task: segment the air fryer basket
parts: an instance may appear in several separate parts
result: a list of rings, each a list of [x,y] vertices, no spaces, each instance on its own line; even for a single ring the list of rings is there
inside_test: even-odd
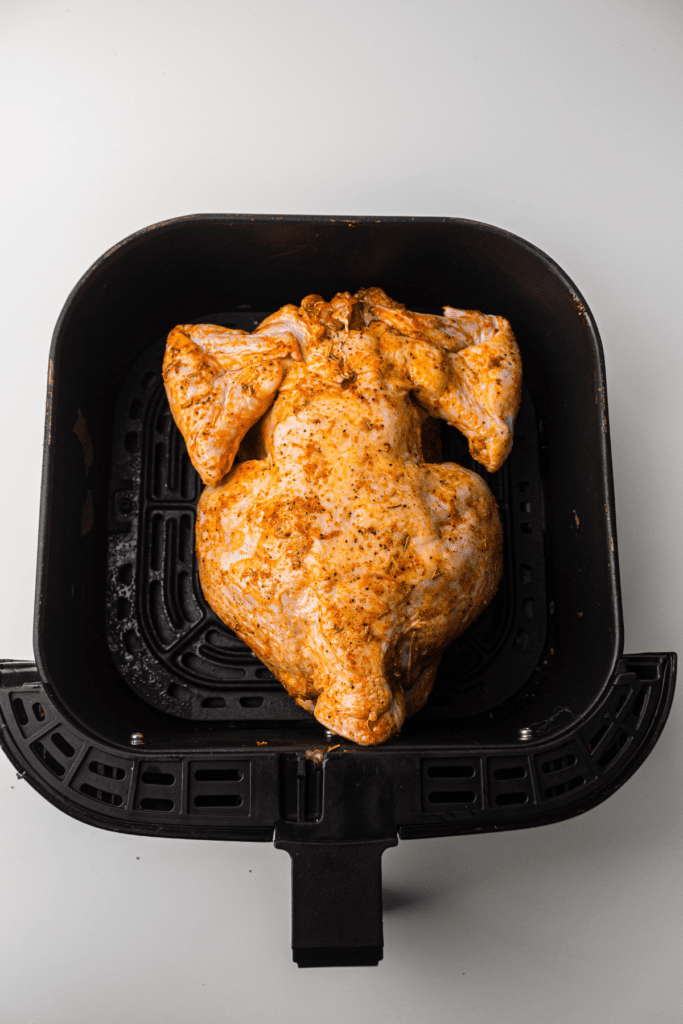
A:
[[[292,855],[293,957],[300,966],[375,964],[382,956],[381,854],[400,839],[535,826],[582,813],[608,796],[642,764],[664,726],[673,694],[675,654],[623,656],[615,527],[602,350],[593,318],[574,286],[551,260],[528,243],[488,224],[446,219],[203,216],[168,221],[135,234],[99,259],[71,294],[56,328],[50,361],[35,630],[36,664],[0,662],[0,741],[16,768],[48,799],[77,818],[108,829],[163,836],[271,841]],[[313,291],[326,295],[376,284],[414,309],[438,312],[444,303],[504,315],[512,322],[522,354],[526,386],[511,458],[498,474],[488,475],[470,462],[462,437],[443,425],[444,457],[482,471],[496,496],[505,526],[505,572],[499,593],[483,616],[445,654],[431,701],[390,743],[368,749],[326,734],[207,607],[198,583],[193,548],[194,510],[200,487],[170,416],[159,374],[166,332],[176,323],[209,321],[251,328],[268,313]]]

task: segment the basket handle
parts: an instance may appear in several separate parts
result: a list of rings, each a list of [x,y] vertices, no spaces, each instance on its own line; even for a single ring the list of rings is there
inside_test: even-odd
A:
[[[292,861],[292,942],[293,958],[299,967],[375,966],[383,957],[381,858],[385,849],[398,841],[394,839],[363,842],[344,842],[276,841],[275,845],[289,853]]]
[[[382,758],[377,758],[376,751],[359,748],[326,752],[319,769],[323,776],[318,781],[322,801],[314,820],[306,820],[305,809],[310,806],[302,790],[298,800],[296,820],[280,820],[276,826],[275,847],[289,852],[292,862],[292,938],[293,958],[300,967],[375,966],[383,956],[381,859],[384,850],[398,843],[392,780]],[[307,785],[306,772],[300,772],[296,779],[303,787]]]

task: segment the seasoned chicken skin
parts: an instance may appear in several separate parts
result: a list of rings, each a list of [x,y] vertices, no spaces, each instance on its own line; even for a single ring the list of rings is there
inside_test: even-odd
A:
[[[468,437],[471,455],[491,471],[498,469],[509,453],[521,394],[521,358],[509,324],[503,318],[445,307],[443,317],[410,312],[376,287],[337,295],[328,303],[315,294],[266,318],[253,334],[209,325],[183,325],[169,333],[163,376],[171,408],[193,463],[207,486],[198,503],[196,546],[201,583],[207,600],[222,620],[244,640],[298,702],[333,732],[364,745],[378,744],[398,733],[406,715],[420,710],[429,695],[443,649],[477,617],[496,592],[502,569],[502,534],[495,499],[480,476],[452,463],[429,464],[422,449],[433,417],[447,420]]]

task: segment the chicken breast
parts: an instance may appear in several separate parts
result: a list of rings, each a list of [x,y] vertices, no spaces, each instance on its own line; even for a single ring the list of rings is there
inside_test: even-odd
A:
[[[420,710],[429,695],[443,649],[478,616],[496,592],[502,570],[502,532],[494,497],[480,476],[455,464],[426,462],[421,439],[434,417],[445,419],[468,437],[471,455],[492,472],[500,467],[511,449],[513,427],[521,396],[521,359],[510,325],[503,318],[445,307],[443,317],[411,312],[376,287],[337,295],[328,303],[315,294],[266,318],[253,334],[207,325],[183,325],[169,333],[163,375],[170,405],[193,463],[207,486],[199,500],[195,544],[205,597],[220,618],[244,640],[298,702],[331,731],[363,745],[376,745],[398,733],[406,715]]]

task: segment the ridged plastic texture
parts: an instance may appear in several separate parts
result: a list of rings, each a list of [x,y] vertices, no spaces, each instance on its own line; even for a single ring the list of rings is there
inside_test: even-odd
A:
[[[653,654],[624,657],[599,704],[590,715],[548,742],[542,739],[550,723],[536,723],[536,739],[504,747],[465,750],[392,748],[363,749],[349,743],[312,741],[310,747],[252,743],[193,750],[146,749],[144,744],[127,750],[99,743],[64,720],[26,663],[0,662],[0,735],[5,752],[28,782],[67,813],[101,827],[140,834],[270,841],[276,828],[304,826],[304,837],[314,841],[318,830],[327,836],[341,818],[330,804],[331,781],[342,782],[350,761],[368,766],[368,793],[381,782],[388,829],[403,839],[535,826],[575,815],[604,800],[631,775],[651,750],[666,721],[674,689],[676,655]],[[347,793],[346,819],[350,821],[353,793]],[[357,824],[372,834],[371,820]]]

